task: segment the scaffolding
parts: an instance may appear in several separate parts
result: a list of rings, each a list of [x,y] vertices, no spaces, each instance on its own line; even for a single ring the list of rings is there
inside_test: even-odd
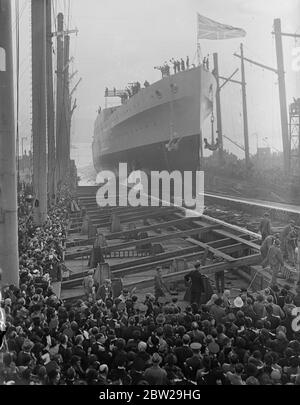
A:
[[[300,98],[294,100],[294,102],[290,104],[289,113],[289,124],[290,146],[290,172],[292,176],[300,177]]]

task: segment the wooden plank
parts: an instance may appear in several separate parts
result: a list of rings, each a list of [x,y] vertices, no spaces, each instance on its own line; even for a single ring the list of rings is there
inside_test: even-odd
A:
[[[254,265],[254,264],[258,263],[261,258],[261,254],[255,254],[238,259],[234,262],[230,263],[228,262],[224,262],[216,263],[202,267],[201,270],[205,275],[209,275],[218,272],[241,267],[244,266]],[[139,288],[154,287],[154,278],[146,278],[138,281],[136,280],[131,282],[124,280],[124,287],[135,287]],[[165,274],[162,277],[165,282],[171,282],[181,280],[183,280],[184,276],[194,269],[192,267],[186,270],[174,273]],[[62,282],[62,288],[67,287],[67,282]]]
[[[156,236],[138,240],[130,241],[108,246],[106,249],[109,252],[125,249],[129,247],[134,247],[144,245],[151,243],[155,243],[170,239],[187,237],[192,235],[197,234],[201,235],[212,231],[217,226],[213,225],[210,225],[206,227],[201,227],[184,231],[180,231],[168,234]],[[65,254],[65,260],[68,260],[85,256],[91,253],[91,249],[86,249],[78,252],[70,253]]]
[[[256,254],[254,255],[246,256],[242,258],[237,259],[233,262],[224,261],[224,262],[215,263],[205,266],[201,267],[201,272],[203,271],[204,274],[213,274],[220,271],[249,265],[253,264],[257,264],[261,259],[261,254]],[[173,262],[173,258],[163,260],[153,263],[147,263],[143,265],[134,266],[134,261],[132,266],[129,265],[133,262],[126,263],[127,266],[119,270],[112,270],[114,277],[122,277],[131,276],[148,270],[152,270],[158,266],[165,266]],[[64,281],[62,284],[62,288],[67,289],[81,284],[84,275],[86,275],[84,272],[80,277]],[[199,260],[204,252],[200,252],[183,255],[175,259],[181,259],[190,260]],[[184,275],[187,271],[179,272],[179,273]],[[170,275],[165,275],[166,278]]]
[[[250,231],[249,230],[236,225],[231,224],[221,220],[211,217],[207,215],[201,215],[203,216],[199,217],[199,221],[195,220],[192,222],[196,223],[209,225],[207,224],[209,223],[214,223],[225,227],[232,230],[240,233],[243,232],[244,234],[257,239],[261,239],[261,235],[257,233]],[[173,215],[178,216],[182,214],[176,213]],[[208,223],[207,222],[203,222],[203,220],[208,221]]]
[[[198,250],[197,246],[192,246],[190,247],[181,249],[174,251],[164,253],[153,256],[149,256],[131,261],[120,263],[114,264],[110,266],[110,270],[113,272],[117,270],[121,270],[125,268],[131,268],[149,264],[155,266],[168,263],[167,259],[170,260],[170,263],[175,259],[181,260],[182,259],[190,260],[202,257],[203,251]],[[232,253],[238,251],[242,245],[240,244],[235,244],[233,245],[227,245],[219,249],[223,252],[227,252]],[[72,280],[81,279],[88,274],[88,270],[81,272],[72,274],[68,280]],[[144,270],[139,267],[138,272]],[[210,245],[211,241],[207,244]]]
[[[215,233],[217,233],[219,235],[226,236],[231,238],[235,240],[240,243],[242,243],[255,250],[260,250],[260,246],[250,241],[248,241],[244,239],[234,235],[229,232],[225,230],[216,230]]]
[[[119,217],[121,223],[128,222],[130,222],[140,220],[146,218],[146,219],[154,217],[162,217],[171,213],[174,213],[174,208],[170,207],[172,208],[162,208],[158,211],[159,210],[146,210],[138,214],[134,214],[130,213]],[[110,217],[107,217],[107,219],[99,220],[91,220],[92,224],[99,227],[103,227],[110,226],[111,222]],[[75,223],[71,229],[71,230],[80,228],[80,223]]]
[[[213,274],[220,271],[230,269],[237,268],[243,266],[250,265],[256,263],[260,258],[260,254],[254,254],[256,255],[247,256],[243,258],[239,259],[233,263],[225,262],[217,263],[210,265],[204,266],[201,268],[201,272],[206,275]],[[163,280],[166,282],[170,282],[175,281],[182,280],[186,274],[187,274],[194,269],[190,268],[179,272],[166,274],[162,276]],[[125,282],[123,286],[129,287],[134,286],[139,288],[152,287],[154,286],[154,278],[147,278],[138,281],[130,282]]]
[[[202,247],[202,248],[207,249],[216,256],[221,258],[227,261],[231,262],[237,260],[222,252],[221,251],[210,246],[206,243],[196,240],[192,238],[188,238],[187,241]]]

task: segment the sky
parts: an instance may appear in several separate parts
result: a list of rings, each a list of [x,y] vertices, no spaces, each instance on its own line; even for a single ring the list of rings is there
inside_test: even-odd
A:
[[[72,82],[73,87],[81,76],[82,80],[75,94],[78,106],[73,117],[72,132],[72,141],[75,145],[80,142],[90,144],[93,136],[93,128],[99,106],[104,107],[104,87],[124,88],[129,82],[138,81],[142,83],[147,79],[151,83],[160,79],[160,73],[153,68],[167,60],[189,56],[192,64],[196,54],[197,35],[196,26],[196,16],[197,12],[216,21],[245,29],[248,35],[244,38],[221,41],[202,40],[200,44],[204,56],[219,52],[219,68],[221,76],[229,76],[235,69],[240,67],[240,60],[232,55],[239,51],[240,43],[243,42],[245,56],[272,67],[276,67],[275,43],[272,33],[274,18],[281,18],[283,32],[300,33],[300,0],[103,0],[53,0],[53,12],[63,11],[66,16],[66,26],[71,29],[78,27],[79,35],[71,34],[71,54],[74,58],[71,69],[79,72]],[[277,76],[273,73],[246,63],[247,96],[250,144],[250,152],[254,154],[257,146],[270,146],[275,150],[282,150]],[[30,17],[30,0],[20,0],[20,137],[28,137],[23,142],[28,149],[30,145],[31,100]],[[243,129],[241,95],[241,87],[234,84],[227,84],[222,91],[221,97],[224,134],[241,145],[243,144]],[[300,40],[285,37],[283,41],[285,62],[287,95],[288,105],[294,97],[300,97],[300,72],[292,72],[292,51],[296,46],[300,47]],[[225,148],[240,156],[242,151],[224,139]],[[203,128],[208,138],[210,133],[209,121]],[[240,71],[235,78],[240,80]]]

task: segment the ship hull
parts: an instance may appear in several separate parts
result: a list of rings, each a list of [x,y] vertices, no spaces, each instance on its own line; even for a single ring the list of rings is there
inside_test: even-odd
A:
[[[97,167],[99,170],[106,169],[117,172],[119,163],[126,162],[129,170],[142,169],[146,172],[160,170],[158,171],[165,170],[172,171],[177,170],[181,171],[188,170],[193,171],[197,169],[199,164],[199,135],[193,135],[195,136],[186,137],[180,141],[180,146],[177,151],[168,152],[166,149],[166,142],[159,142],[154,144],[150,144],[113,153],[102,155],[97,163]]]
[[[105,170],[117,171],[120,163],[127,163],[129,170],[139,169],[144,171],[163,170],[171,171],[176,170],[198,170],[199,164],[200,129],[204,120],[212,110],[213,106],[212,102],[215,90],[215,81],[213,75],[202,67],[198,67],[163,79],[147,88],[142,90],[120,107],[107,109],[98,115],[95,125],[93,148],[93,160],[96,171]],[[167,148],[174,137],[180,139],[176,147]]]

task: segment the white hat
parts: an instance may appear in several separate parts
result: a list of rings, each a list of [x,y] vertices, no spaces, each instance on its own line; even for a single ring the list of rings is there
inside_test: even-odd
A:
[[[242,298],[238,296],[238,297],[235,298],[234,302],[233,302],[235,307],[239,308],[243,307],[244,304]]]

